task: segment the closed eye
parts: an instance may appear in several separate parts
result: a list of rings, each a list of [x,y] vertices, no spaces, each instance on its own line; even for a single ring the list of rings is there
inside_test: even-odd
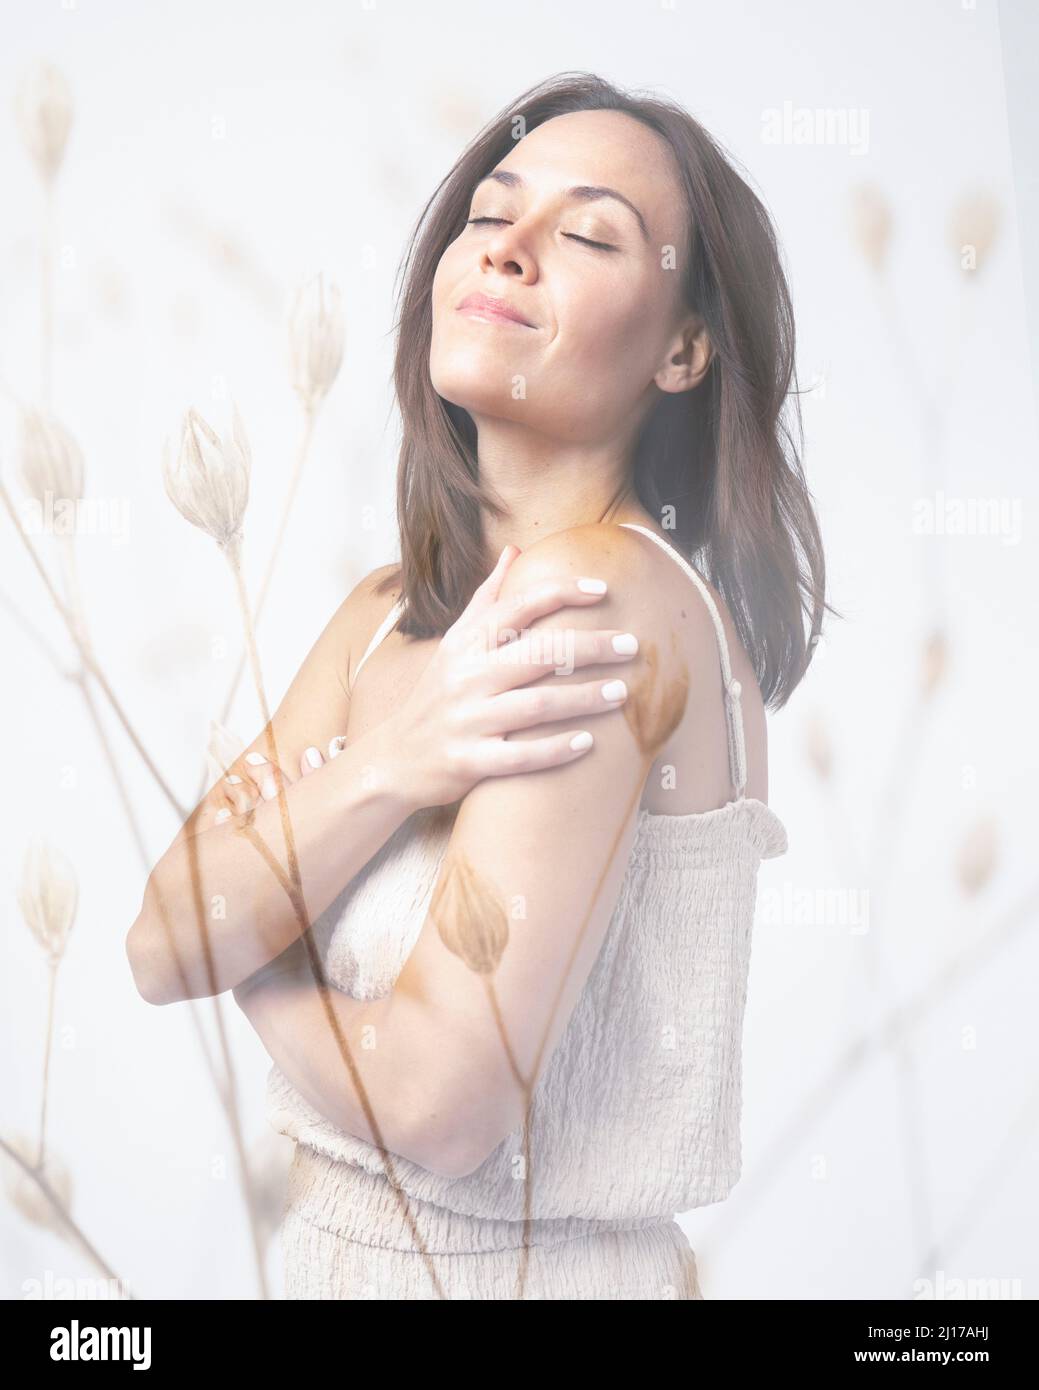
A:
[[[586,238],[570,233],[563,233],[564,236],[596,249],[607,251],[613,251],[618,250],[615,246]],[[467,225],[490,224],[496,224],[503,225],[507,224],[507,219],[486,217],[470,218]]]

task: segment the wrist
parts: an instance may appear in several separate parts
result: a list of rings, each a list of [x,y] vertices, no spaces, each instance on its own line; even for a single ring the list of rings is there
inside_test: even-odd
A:
[[[409,751],[410,745],[404,728],[396,715],[390,715],[345,750],[347,755],[354,754],[356,759],[352,764],[354,777],[362,798],[381,805],[392,819],[401,822],[425,804],[419,792],[414,759]]]

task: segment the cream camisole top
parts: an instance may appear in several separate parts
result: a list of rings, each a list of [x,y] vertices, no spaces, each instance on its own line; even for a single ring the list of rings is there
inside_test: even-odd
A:
[[[746,762],[739,682],[733,679],[725,632],[713,597],[695,569],[656,533],[633,523],[621,523],[646,535],[682,566],[709,609],[717,637],[734,799],[717,809],[675,816],[639,809],[625,877],[603,943],[576,1006],[537,1084],[531,1116],[532,1218],[665,1218],[726,1198],[741,1173],[742,1037],[759,862],[787,852],[786,828],[769,805],[745,796]],[[330,983],[360,1000],[389,993],[423,926],[451,831],[439,808],[424,808],[409,816],[312,925]],[[447,1179],[395,1155],[394,1174],[409,1195],[471,1216],[522,1220],[525,1184],[515,1179],[524,1139],[519,1126],[472,1174]],[[274,1129],[345,1163],[380,1174],[385,1169],[378,1148],[335,1127],[306,1101],[274,1064],[267,1078],[267,1115]],[[398,603],[376,631],[357,671],[400,616]]]

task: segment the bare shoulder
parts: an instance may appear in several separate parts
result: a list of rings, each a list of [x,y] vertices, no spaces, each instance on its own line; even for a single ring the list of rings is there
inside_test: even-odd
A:
[[[658,669],[680,664],[693,674],[717,669],[717,642],[711,614],[677,561],[640,533],[614,523],[599,523],[564,529],[536,542],[512,562],[501,591],[506,597],[548,578],[583,576],[602,579],[607,583],[607,594],[602,602],[581,610],[567,609],[567,616],[581,612],[584,626],[619,627],[634,631],[640,642],[640,654]]]
[[[343,657],[344,661],[343,674],[347,690],[352,689],[354,670],[372,636],[401,594],[399,561],[377,567],[366,574],[356,585],[344,601],[340,609],[344,640]]]
[[[603,579],[609,588],[604,601],[583,609],[567,608],[565,621],[587,627],[615,628],[634,632],[640,643],[639,655],[623,675],[637,697],[634,707],[644,711],[665,691],[681,694],[682,709],[665,742],[655,748],[655,761],[679,768],[682,796],[647,794],[651,810],[683,812],[708,808],[728,799],[727,739],[725,731],[720,646],[712,612],[704,598],[705,590],[718,614],[733,675],[740,683],[748,769],[748,794],[767,800],[767,743],[764,708],[753,666],[724,598],[698,570],[702,592],[675,558],[646,536],[618,524],[602,523],[565,529],[535,543],[514,560],[501,590],[504,597],[549,577],[583,575]]]

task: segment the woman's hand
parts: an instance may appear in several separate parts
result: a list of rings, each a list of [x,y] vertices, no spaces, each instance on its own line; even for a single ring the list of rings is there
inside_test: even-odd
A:
[[[629,661],[639,648],[635,636],[612,629],[538,629],[523,635],[529,623],[564,606],[593,604],[604,596],[605,584],[596,592],[597,581],[569,578],[540,582],[519,598],[498,599],[507,569],[519,551],[508,546],[493,571],[475,592],[464,613],[444,635],[434,655],[401,707],[391,717],[399,763],[409,781],[409,797],[421,806],[451,805],[484,778],[544,769],[573,761],[586,752],[594,740],[583,724],[591,716],[622,707],[627,693],[623,682],[545,683],[534,689],[520,689],[564,664],[558,639],[565,638],[567,670],[591,664]],[[576,721],[573,730],[536,739],[509,742],[505,736],[511,732],[564,718]]]
[[[279,785],[291,785],[298,779],[284,775],[259,752],[252,751],[237,764],[238,770],[226,774],[219,785],[223,797],[212,819],[219,825],[233,816],[243,815],[257,806],[261,801],[275,799]],[[343,736],[338,736],[330,742],[326,756],[315,746],[306,747],[300,759],[299,777],[307,776],[325,765],[327,760],[335,759],[343,745]]]

